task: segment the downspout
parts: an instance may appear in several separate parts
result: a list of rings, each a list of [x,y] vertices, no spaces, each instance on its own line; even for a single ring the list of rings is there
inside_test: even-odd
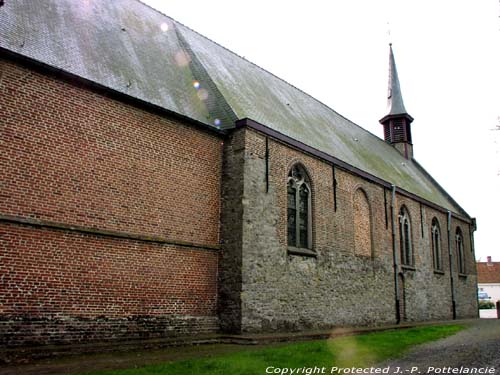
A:
[[[265,177],[266,191],[266,195],[269,191],[269,137],[266,137],[265,140]]]
[[[398,263],[396,246],[395,223],[395,218],[396,214],[395,210],[396,190],[396,186],[392,183],[391,208],[391,222],[392,238],[393,260],[394,274],[395,296],[396,318],[396,324],[399,324],[401,320],[400,309],[399,291],[398,278]]]
[[[450,278],[451,288],[452,306],[453,320],[456,320],[456,303],[454,287],[453,266],[452,250],[451,239],[451,211],[448,211],[447,223],[448,241],[449,260]]]
[[[477,225],[476,218],[472,218],[471,220],[471,224],[469,226],[470,239],[472,256],[473,259],[476,259],[475,254],[474,234],[474,233],[477,229]],[[479,305],[478,303],[477,310],[477,316],[475,317],[479,318],[480,311],[479,310]],[[478,293],[479,289],[477,285],[477,270],[476,273],[476,287]]]
[[[334,212],[338,211],[337,210],[337,184],[336,175],[335,164],[332,164],[333,187],[333,191],[334,207]]]

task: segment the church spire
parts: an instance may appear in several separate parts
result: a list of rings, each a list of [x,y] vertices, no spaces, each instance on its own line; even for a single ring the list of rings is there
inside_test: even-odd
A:
[[[388,114],[379,121],[384,127],[384,137],[385,141],[391,144],[408,159],[413,159],[413,147],[411,137],[411,123],[413,119],[406,111],[403,100],[393,51],[391,42],[390,46],[389,65],[389,80],[387,100],[387,106]]]
[[[392,115],[405,114],[407,113],[405,109],[400,86],[399,79],[396,67],[395,60],[392,48],[392,43],[390,44],[389,69],[389,81],[387,99],[387,103],[388,115]]]

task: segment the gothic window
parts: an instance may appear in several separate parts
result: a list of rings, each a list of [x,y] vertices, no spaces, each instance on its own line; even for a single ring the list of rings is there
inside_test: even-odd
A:
[[[411,224],[408,212],[405,207],[402,207],[400,211],[399,218],[399,225],[400,243],[401,261],[402,265],[413,266],[413,256],[411,240]]]
[[[311,191],[309,179],[303,167],[297,164],[290,171],[288,176],[287,195],[287,217],[288,239],[288,246],[299,248],[312,249],[311,207]]]
[[[441,234],[438,220],[434,217],[432,221],[431,232],[431,242],[432,246],[433,264],[435,270],[442,271],[442,265],[441,242]]]
[[[465,269],[465,262],[463,246],[464,248],[463,239],[463,238],[461,230],[457,226],[455,238],[457,256],[458,260],[458,272],[462,274],[465,274],[466,270]]]
[[[355,254],[365,256],[372,256],[372,244],[371,223],[370,208],[367,196],[362,189],[357,189],[354,195],[354,240]]]

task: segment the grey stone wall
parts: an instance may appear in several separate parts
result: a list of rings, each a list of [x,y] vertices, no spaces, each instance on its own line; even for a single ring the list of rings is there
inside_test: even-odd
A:
[[[238,135],[238,148],[231,165],[243,174],[240,182],[231,180],[232,187],[227,190],[231,203],[223,212],[223,217],[233,220],[240,218],[241,226],[234,221],[225,229],[241,231],[241,249],[235,232],[232,244],[226,243],[221,268],[231,267],[233,292],[231,300],[238,307],[230,316],[235,322],[240,315],[241,323],[237,331],[248,332],[317,329],[351,325],[376,325],[396,322],[395,294],[391,222],[391,192],[350,173],[337,169],[335,174],[337,182],[337,211],[334,205],[332,166],[269,138],[269,190],[266,194],[265,136],[252,130],[240,129]],[[452,318],[451,301],[451,289],[446,237],[446,215],[398,194],[396,201],[396,213],[403,203],[411,213],[412,241],[416,264],[411,269],[399,267],[398,272],[404,275],[406,318],[411,321],[446,319]],[[297,161],[306,168],[312,183],[313,247],[316,256],[291,255],[286,244],[286,182],[289,169]],[[360,253],[354,249],[356,217],[354,210],[354,194],[361,188],[368,198],[371,216],[371,249]],[[475,275],[455,279],[458,317],[475,317]],[[434,215],[439,217],[442,229],[443,273],[434,272],[430,239],[430,224]],[[474,258],[468,241],[465,246],[469,264]],[[461,228],[467,241],[468,227]],[[241,287],[237,276],[241,271]],[[399,240],[396,252],[399,258]],[[221,270],[221,275],[229,272]]]
[[[243,246],[242,242],[243,226],[243,177],[245,138],[245,130],[239,130],[232,133],[224,145],[224,151],[221,196],[221,236],[222,240],[218,279],[218,312],[221,330],[226,332],[237,333],[241,332],[241,302],[242,280],[242,252]]]
[[[337,211],[334,213],[333,190],[333,174],[331,166],[270,140],[270,191],[265,193],[265,138],[253,132],[247,132],[245,156],[243,208],[242,317],[242,330],[246,332],[282,330],[318,329],[344,325],[369,325],[395,322],[394,288],[392,266],[392,251],[390,247],[390,231],[385,228],[383,189],[354,178],[345,172],[337,171]],[[312,181],[313,241],[316,257],[292,255],[287,252],[286,237],[286,180],[289,169],[294,162],[301,162],[309,173]],[[361,185],[371,200],[377,204],[372,207],[373,219],[374,257],[356,256],[354,252],[354,234],[353,191]]]

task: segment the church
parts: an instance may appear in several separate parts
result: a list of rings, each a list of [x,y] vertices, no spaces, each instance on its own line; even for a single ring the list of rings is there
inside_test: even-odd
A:
[[[477,317],[477,283],[473,236],[477,224],[414,158],[412,138],[412,116],[406,111],[392,47],[389,52],[389,88],[387,112],[381,111],[382,140],[292,85],[137,0],[44,0],[6,0],[0,8],[0,298],[0,348],[173,337],[215,333],[249,333],[317,330],[345,326],[371,326],[416,321],[445,320]]]

